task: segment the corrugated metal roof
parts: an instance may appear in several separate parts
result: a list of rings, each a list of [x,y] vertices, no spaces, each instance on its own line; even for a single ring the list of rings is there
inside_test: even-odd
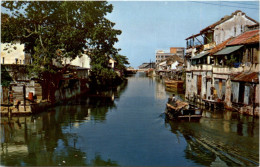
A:
[[[247,82],[258,83],[259,81],[258,77],[258,73],[256,72],[252,72],[248,73],[244,73],[234,74],[231,78],[232,81],[238,81]]]
[[[203,53],[197,54],[197,55],[191,58],[192,59],[198,59],[202,57],[207,55],[209,52],[205,52]]]
[[[231,41],[233,38],[234,37],[232,37],[228,39],[220,44],[219,44],[215,47],[209,51],[210,55],[212,55],[217,52],[221,50],[226,47],[227,43]]]
[[[259,34],[258,34],[254,36],[253,37],[246,40],[241,43],[244,44],[246,45],[247,44],[257,44],[258,43],[259,45]]]
[[[233,45],[240,45],[245,41],[253,37],[254,37],[254,36],[259,34],[259,30],[257,29],[258,30],[254,30],[245,32],[234,39],[234,40],[227,44],[227,46],[230,45],[228,46]]]
[[[212,55],[227,55],[241,48],[242,47],[244,46],[242,45],[238,45],[236,46],[230,46],[225,48],[218,52]]]

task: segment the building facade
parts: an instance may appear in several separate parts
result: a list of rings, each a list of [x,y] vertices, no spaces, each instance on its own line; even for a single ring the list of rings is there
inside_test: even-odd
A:
[[[19,43],[21,42],[17,42],[13,44],[9,43],[1,43],[1,64],[17,64],[21,65],[30,64],[31,62],[31,57],[28,53],[27,55],[24,50],[25,48],[24,44]]]
[[[163,61],[176,55],[181,58],[184,58],[185,53],[183,52],[185,52],[185,48],[183,47],[171,47],[170,49],[170,53],[169,51],[162,50],[158,50],[156,53],[156,64],[158,64]]]
[[[198,34],[187,38],[187,48],[185,57],[186,73],[186,88],[185,97],[190,100],[194,100],[200,103],[213,102],[223,102],[226,108],[234,108],[243,113],[247,113],[251,115],[259,115],[259,97],[258,97],[259,87],[259,29],[246,31],[244,27],[247,27],[247,25],[258,24],[257,22],[250,18],[240,11],[236,11],[230,16],[226,16],[219,21],[204,29]],[[199,41],[198,36],[203,36],[204,41]],[[197,43],[193,42],[197,39]]]

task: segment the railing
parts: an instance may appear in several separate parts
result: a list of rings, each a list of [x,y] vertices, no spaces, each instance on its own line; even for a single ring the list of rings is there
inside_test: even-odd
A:
[[[213,66],[213,73],[229,74],[233,73],[242,72],[243,71],[243,67],[239,67],[237,68],[233,67],[219,66]]]
[[[212,65],[204,64],[199,64],[195,65],[192,65],[190,66],[190,70],[196,70],[194,71],[199,70],[203,70],[208,71],[212,70]]]

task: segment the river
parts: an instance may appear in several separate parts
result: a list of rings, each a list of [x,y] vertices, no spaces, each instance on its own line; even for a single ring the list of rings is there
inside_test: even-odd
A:
[[[128,82],[122,85],[115,90],[102,94],[102,97],[85,95],[77,98],[69,103],[52,108],[40,114],[32,116],[10,117],[12,118],[1,117],[1,165],[6,166],[64,166],[68,165],[79,166],[104,166],[108,165],[117,166],[241,166],[259,166],[259,119],[248,116],[243,116],[237,113],[228,111],[213,111],[203,110],[203,117],[199,122],[190,122],[170,121],[164,115],[167,99],[171,94],[171,92],[166,92],[162,81],[154,78],[145,77],[144,73],[138,73],[135,75],[128,77]],[[177,98],[183,98],[183,95],[177,93]]]

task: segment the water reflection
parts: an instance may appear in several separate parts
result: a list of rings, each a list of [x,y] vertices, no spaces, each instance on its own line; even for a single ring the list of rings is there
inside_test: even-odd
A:
[[[176,136],[180,136],[184,137],[187,143],[187,148],[185,149],[185,153],[187,158],[192,160],[197,163],[207,166],[236,166],[240,165],[245,166],[252,166],[259,165],[259,139],[259,120],[255,118],[241,115],[235,112],[227,111],[213,111],[203,110],[203,118],[201,118],[199,122],[184,122],[165,120],[166,124],[170,124],[171,130]]]
[[[105,92],[95,92],[95,94],[90,96],[82,96],[72,101],[68,104],[64,104],[51,109],[47,112],[31,117],[23,117],[1,118],[1,165],[20,165],[34,166],[38,165],[45,166],[71,165],[76,166],[103,166],[110,165],[114,166],[118,165],[129,166],[204,166],[223,166],[227,165],[256,166],[259,162],[259,126],[258,119],[252,119],[252,117],[242,116],[234,112],[222,111],[215,111],[203,110],[204,117],[198,122],[181,122],[171,121],[164,119],[163,114],[168,97],[173,93],[165,91],[163,81],[145,77],[141,77],[137,74],[129,78],[128,84]],[[183,95],[176,95],[181,98]]]
[[[62,166],[84,166],[89,165],[94,166],[98,165],[107,166],[107,165],[118,166],[117,162],[110,159],[106,160],[101,157],[102,156],[97,153],[93,159],[89,159],[86,152],[83,152],[78,144],[80,139],[77,133],[70,132],[69,129],[78,127],[83,122],[92,120],[94,121],[101,122],[106,120],[106,114],[110,108],[116,107],[114,100],[120,96],[121,91],[123,91],[126,85],[125,83],[124,86],[122,86],[113,91],[107,92],[100,92],[100,95],[92,97],[86,96],[80,97],[69,103],[71,105],[62,105],[51,109],[47,112],[35,116],[13,117],[9,118],[5,117],[1,118],[1,165],[14,166],[28,165],[55,166],[61,165]]]

